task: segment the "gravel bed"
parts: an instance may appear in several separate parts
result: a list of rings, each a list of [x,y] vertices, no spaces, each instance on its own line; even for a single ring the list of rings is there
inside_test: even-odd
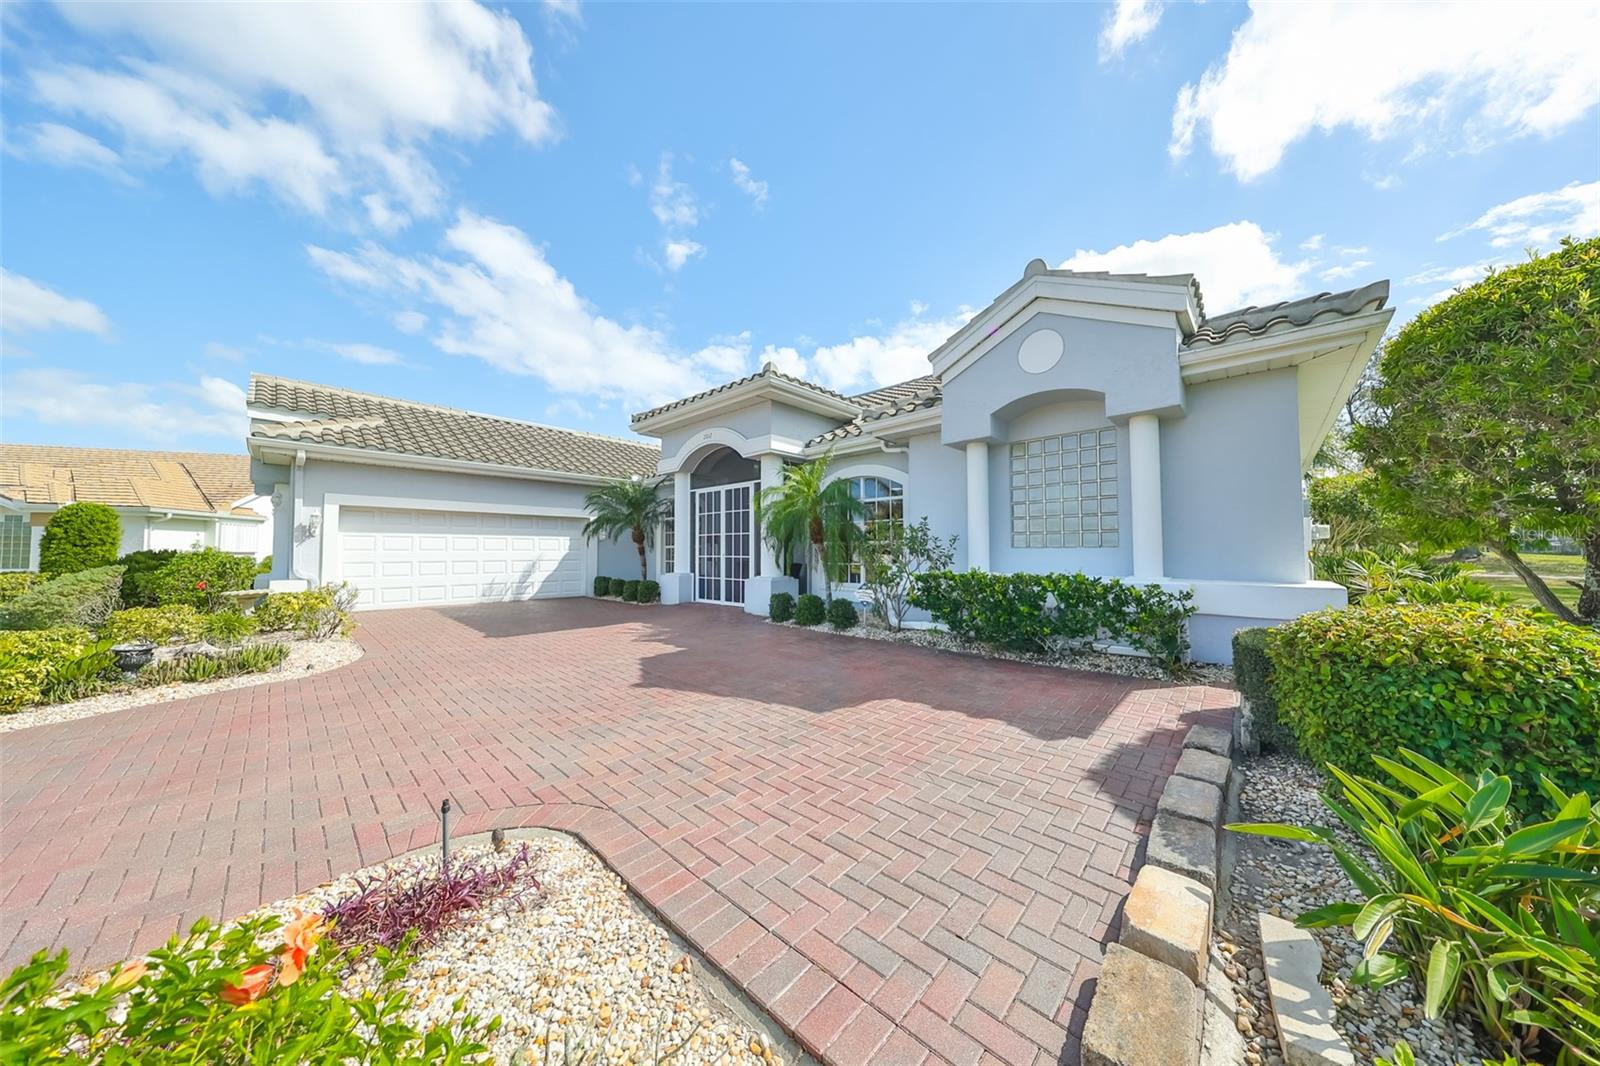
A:
[[[1235,834],[1236,858],[1225,912],[1218,916],[1213,943],[1235,985],[1237,1001],[1236,1024],[1247,1042],[1246,1061],[1281,1066],[1283,1056],[1272,1021],[1259,942],[1257,915],[1263,911],[1291,920],[1307,910],[1341,900],[1359,901],[1359,894],[1327,849],[1304,843]],[[1361,958],[1361,946],[1344,927],[1311,930],[1323,947],[1323,980],[1336,1007],[1335,1024],[1361,1063],[1372,1063],[1377,1056],[1390,1056],[1397,1040],[1406,1039],[1420,1062],[1433,1066],[1480,1066],[1494,1045],[1463,1011],[1432,1021],[1424,1019],[1420,992],[1409,978],[1377,991],[1349,984],[1349,976]],[[1241,821],[1333,826],[1345,842],[1358,849],[1363,847],[1320,803],[1323,776],[1310,765],[1289,756],[1271,755],[1242,763]]]
[[[847,630],[836,630],[825,623],[810,627],[801,627],[792,622],[768,622],[785,628],[807,629],[839,636],[886,641],[992,659],[1012,661],[1071,670],[1085,671],[1164,681],[1176,680],[1197,684],[1232,686],[1234,678],[1230,667],[1216,664],[1189,664],[1182,676],[1176,678],[1150,659],[1139,655],[1112,654],[1090,650],[1064,651],[1054,655],[1032,655],[968,643],[943,630],[933,629],[904,629],[896,631],[863,617],[861,624]]]
[[[185,682],[155,687],[134,687],[71,702],[37,707],[0,715],[0,733],[73,720],[195,697],[217,692],[289,680],[338,668],[357,661],[363,654],[362,646],[353,639],[340,637],[326,640],[294,641],[285,661],[272,670],[202,682]]]

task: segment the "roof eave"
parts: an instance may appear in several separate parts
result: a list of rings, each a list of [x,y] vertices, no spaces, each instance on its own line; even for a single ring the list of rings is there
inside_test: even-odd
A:
[[[252,457],[276,465],[294,462],[298,453],[329,461],[470,473],[492,476],[583,485],[603,485],[632,475],[620,471],[613,475],[590,474],[439,457],[300,441],[276,437],[269,438],[252,435],[247,438],[247,447]]]
[[[655,413],[636,416],[631,422],[631,429],[646,435],[658,436],[682,425],[699,421],[726,410],[765,400],[775,400],[788,406],[825,416],[848,420],[859,415],[861,408],[849,400],[828,396],[813,389],[778,378],[758,376],[753,380],[694,399]]]

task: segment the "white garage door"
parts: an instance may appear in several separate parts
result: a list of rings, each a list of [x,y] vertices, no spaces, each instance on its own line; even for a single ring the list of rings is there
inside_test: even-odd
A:
[[[344,507],[339,512],[338,575],[359,589],[358,608],[379,608],[576,596],[585,592],[585,557],[581,519],[522,515]]]

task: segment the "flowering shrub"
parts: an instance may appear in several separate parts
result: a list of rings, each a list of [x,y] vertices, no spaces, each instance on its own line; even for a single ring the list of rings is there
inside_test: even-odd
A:
[[[284,927],[277,918],[254,918],[224,930],[202,919],[181,942],[176,936],[147,959],[117,967],[106,980],[59,995],[55,988],[68,971],[67,953],[39,953],[0,983],[0,1062],[56,1062],[74,1064],[192,1063],[237,1064],[296,1062],[415,1064],[458,1064],[488,1061],[483,1039],[498,1028],[498,1019],[484,1024],[455,1005],[446,1024],[421,1031],[402,1020],[408,999],[395,988],[410,968],[404,944],[396,952],[382,947],[374,953],[377,991],[352,996],[339,986],[350,960],[344,951],[319,950],[325,927],[322,917],[300,915]]]
[[[234,555],[211,547],[196,551],[180,552],[144,580],[144,587],[159,605],[186,604],[207,612],[216,611],[226,602],[223,593],[249,589],[254,582],[256,563],[252,557]]]

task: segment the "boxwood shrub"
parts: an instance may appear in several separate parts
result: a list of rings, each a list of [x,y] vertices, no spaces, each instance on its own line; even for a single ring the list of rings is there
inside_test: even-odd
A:
[[[628,580],[623,583],[621,598],[626,602],[638,602],[640,581],[636,579],[634,580]]]
[[[113,565],[71,573],[36,584],[14,600],[0,605],[0,630],[46,629],[64,626],[100,626],[120,604],[121,568]]]
[[[659,583],[653,580],[644,580],[639,583],[638,602],[643,603],[658,603],[662,595]]]
[[[1600,772],[1600,634],[1523,609],[1452,603],[1435,605],[1376,605],[1311,613],[1267,631],[1266,645],[1278,709],[1306,757],[1357,773],[1366,773],[1373,753],[1391,755],[1404,746],[1472,778],[1483,769],[1510,776],[1517,791],[1538,796],[1540,774],[1568,792],[1592,788]]]
[[[794,620],[797,625],[806,626],[812,626],[822,623],[826,617],[826,608],[821,597],[811,594],[806,594],[798,598],[794,615]]]
[[[1264,750],[1294,753],[1296,749],[1293,735],[1281,721],[1271,684],[1272,667],[1266,648],[1268,630],[1264,628],[1245,628],[1235,632],[1232,639],[1233,669],[1236,685],[1242,695],[1249,700],[1251,711],[1251,731]]]
[[[77,502],[62,507],[51,516],[46,525],[39,544],[39,569],[42,574],[53,577],[112,565],[116,560],[121,539],[120,518],[110,506],[93,502]]]
[[[597,597],[607,597],[610,593],[610,585],[611,581],[610,577],[598,576],[594,578],[593,587],[593,595]]]
[[[855,603],[847,599],[840,597],[830,601],[827,606],[827,619],[830,626],[836,630],[844,630],[852,628],[858,624],[859,616]]]
[[[769,617],[772,621],[781,623],[790,621],[794,617],[795,609],[795,596],[785,591],[771,595],[769,602]]]
[[[124,568],[123,583],[121,591],[122,601],[125,607],[157,607],[156,593],[151,583],[157,573],[180,553],[174,549],[158,550],[142,550],[129,553],[119,558],[116,564]]]
[[[611,578],[609,582],[609,595],[621,597],[626,583],[625,579],[617,578]]]

